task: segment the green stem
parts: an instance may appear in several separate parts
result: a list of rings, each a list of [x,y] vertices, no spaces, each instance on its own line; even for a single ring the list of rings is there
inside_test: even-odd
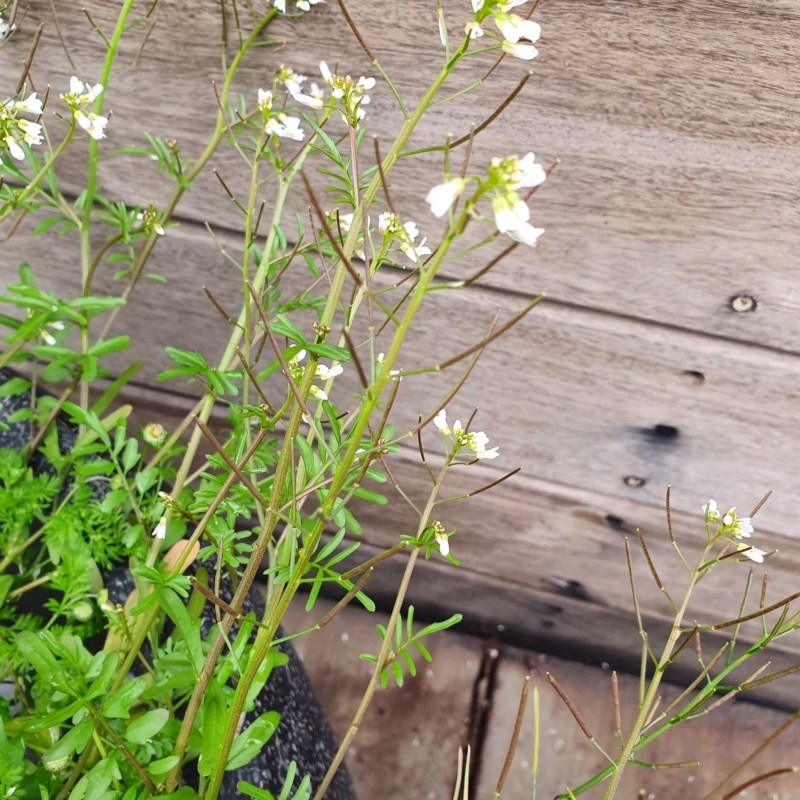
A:
[[[262,661],[266,658],[279,623],[299,587],[311,557],[316,549],[325,525],[344,486],[373,413],[391,376],[393,365],[413,319],[457,231],[466,221],[460,217],[451,228],[433,258],[423,270],[374,383],[367,391],[359,413],[349,434],[349,444],[332,478],[326,501],[319,510],[317,522],[298,553],[292,574],[280,594],[275,611],[264,627],[258,629],[248,665],[237,685],[229,712],[228,723],[221,745],[220,757],[210,779],[205,800],[215,800],[248,691]],[[394,165],[416,126],[468,45],[468,39],[459,51],[440,72],[426,92],[412,115],[403,125],[382,163],[382,170],[377,172],[365,191],[360,204],[355,208],[350,230],[343,247],[344,255],[349,258],[355,250],[365,212],[374,200],[381,186],[382,179]],[[292,444],[302,416],[302,409],[295,403],[282,447],[265,524],[254,547],[251,557],[231,606],[238,611],[266,551],[277,520],[277,509],[293,455]],[[334,273],[326,305],[320,317],[320,329],[331,328],[348,273],[343,263],[339,263]],[[300,389],[301,396],[306,398],[314,375],[314,358],[308,362]],[[212,646],[216,658],[221,651],[222,643],[219,635]],[[228,630],[234,621],[230,617],[225,620]]]
[[[674,621],[660,658],[640,707],[639,712],[619,758],[610,769],[610,779],[603,796],[603,800],[611,800],[615,795],[623,772],[640,742],[642,731],[651,714],[661,680],[670,662],[673,650],[683,632],[682,623],[692,592],[701,576],[697,567],[691,574],[684,595],[675,615]],[[703,560],[708,553],[708,548],[702,554]]]

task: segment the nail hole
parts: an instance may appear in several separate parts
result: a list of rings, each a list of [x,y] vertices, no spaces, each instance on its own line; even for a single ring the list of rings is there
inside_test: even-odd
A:
[[[739,294],[730,298],[729,302],[731,309],[735,312],[740,313],[755,312],[757,305],[757,301],[752,295],[744,294]]]
[[[645,479],[639,476],[631,475],[627,475],[623,480],[625,484],[629,487],[634,488],[640,488],[644,486],[647,481]]]
[[[652,428],[652,433],[658,438],[668,440],[677,438],[680,432],[678,428],[670,425],[662,424],[657,424]]]
[[[704,373],[694,370],[686,370],[681,373],[681,376],[685,382],[698,385],[704,383],[705,379]]]
[[[625,523],[624,519],[616,515],[610,513],[605,515],[605,522],[611,529],[620,532],[626,532]]]

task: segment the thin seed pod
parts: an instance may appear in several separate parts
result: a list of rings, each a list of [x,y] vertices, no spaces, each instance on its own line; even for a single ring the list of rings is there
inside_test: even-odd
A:
[[[511,739],[507,750],[506,757],[501,770],[494,792],[494,798],[499,798],[501,794],[511,767],[518,743],[526,708],[529,689],[530,676],[526,676],[522,687],[519,704]]]
[[[584,734],[590,741],[594,742],[595,738],[591,732],[587,724],[578,710],[558,683],[554,676],[547,671],[546,676],[551,685],[556,692],[565,704]]]

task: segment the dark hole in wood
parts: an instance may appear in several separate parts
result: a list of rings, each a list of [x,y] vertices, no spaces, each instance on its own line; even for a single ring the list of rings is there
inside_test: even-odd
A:
[[[703,372],[695,370],[686,370],[682,372],[682,376],[689,382],[697,384],[702,384],[705,380],[705,376]]]
[[[554,627],[555,623],[553,620],[544,618],[540,620],[541,627],[546,628],[550,628]]]
[[[628,475],[623,478],[624,483],[629,487],[634,488],[640,488],[644,486],[647,480],[639,476],[632,475]]]
[[[563,593],[576,599],[585,601],[590,599],[587,589],[580,581],[574,579],[570,579],[565,582]]]
[[[605,522],[611,529],[620,532],[626,532],[625,523],[624,519],[616,515],[610,513],[605,515]]]
[[[665,440],[671,440],[676,438],[679,436],[680,432],[678,428],[670,425],[662,424],[657,424],[652,428],[652,432],[657,438]]]

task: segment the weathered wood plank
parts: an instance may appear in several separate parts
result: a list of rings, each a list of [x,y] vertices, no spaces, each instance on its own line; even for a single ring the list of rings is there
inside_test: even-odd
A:
[[[544,32],[532,82],[513,111],[505,112],[496,131],[476,141],[475,164],[509,147],[535,150],[547,161],[559,157],[563,163],[533,203],[535,220],[549,230],[535,253],[517,252],[490,282],[506,289],[544,290],[559,300],[796,351],[799,331],[792,264],[796,245],[797,192],[792,177],[800,164],[800,141],[792,123],[799,102],[794,90],[800,73],[793,51],[799,11],[788,3],[735,2],[624,2],[611,8],[592,0],[548,0],[536,11]],[[216,3],[198,4],[188,15],[183,3],[165,0],[159,4],[144,54],[127,70],[140,42],[135,33],[108,96],[115,113],[107,147],[114,148],[144,123],[152,132],[178,139],[186,156],[199,153],[216,100],[208,85],[221,74],[214,45],[220,29]],[[350,12],[402,90],[419,93],[419,74],[441,64],[434,5],[426,2],[354,5]],[[302,43],[278,51],[261,50],[244,65],[238,84],[251,98],[281,61],[313,74],[321,57],[354,73],[367,68],[333,3],[317,7],[302,24]],[[487,116],[528,66],[507,61],[492,76],[498,83],[434,111],[420,132],[427,138],[463,133]],[[0,71],[11,76],[23,57],[34,24],[45,20],[46,32],[32,76],[39,84],[63,85],[70,71],[60,52],[49,2],[32,2],[23,28],[0,53]],[[164,200],[156,174],[144,177],[140,163],[115,163],[102,169],[103,182],[110,194],[144,202]],[[421,201],[438,170],[438,158],[415,168],[392,191],[398,207],[430,236],[436,230]],[[97,73],[100,55],[79,7],[59,7],[60,28],[80,72],[87,78]],[[186,197],[181,214],[236,229],[241,221],[212,176]],[[371,115],[383,140],[397,116],[388,92],[376,90]],[[242,169],[230,153],[213,162],[233,188],[240,184]],[[733,314],[727,301],[743,291],[759,300],[755,314]],[[455,37],[469,10],[467,3],[453,0],[444,6]],[[115,4],[93,4],[92,17],[108,28]],[[67,187],[79,187],[80,169],[74,164],[63,171]],[[452,273],[471,273],[476,263],[466,258]],[[483,60],[466,66],[470,79],[481,75]],[[278,28],[279,34],[299,30],[288,22]],[[181,48],[175,48],[175,31],[181,31]]]
[[[546,301],[488,351],[449,413],[465,419],[473,407],[483,409],[475,421],[503,450],[497,468],[521,467],[535,478],[661,507],[665,485],[672,484],[674,509],[693,512],[711,496],[726,504],[751,507],[766,490],[776,491],[758,519],[763,528],[794,537],[796,482],[794,468],[797,440],[795,410],[800,363],[794,356]],[[201,352],[212,361],[219,356],[228,327],[201,292],[205,284],[224,308],[238,308],[240,283],[210,237],[198,241],[187,225],[161,241],[154,266],[171,280],[167,286],[143,282],[120,320],[120,331],[129,326],[135,338],[130,357],[147,363],[140,379],[149,381],[170,363],[164,352],[165,344]],[[435,291],[400,357],[403,369],[437,364],[476,342],[496,311],[509,316],[521,301],[477,286],[467,291]],[[393,419],[399,429],[409,429],[443,397],[454,376],[452,371],[438,375],[409,377],[403,381]],[[25,257],[36,266],[43,286],[77,287],[69,247],[57,250],[43,237],[21,251],[15,238],[2,251],[12,262]],[[345,409],[356,386],[352,369],[350,382],[341,385],[337,399]],[[225,247],[235,248],[233,240],[218,238]],[[387,270],[386,281],[402,274]]]
[[[490,797],[503,764],[519,702],[521,688],[526,675],[532,675],[532,685],[538,687],[540,700],[540,746],[537,797],[549,798],[581,783],[608,764],[602,754],[587,741],[568,709],[548,684],[544,673],[552,673],[586,721],[599,744],[616,757],[620,748],[614,737],[614,720],[609,673],[558,659],[506,649],[498,666],[488,731],[483,750],[476,796]],[[628,798],[652,798],[705,797],[742,761],[789,718],[787,714],[743,703],[729,702],[706,715],[682,724],[642,750],[638,757],[647,763],[701,762],[697,768],[651,770],[631,765],[623,776],[618,796]],[[760,774],[797,765],[796,731],[790,727],[721,790],[727,791]],[[531,701],[516,754],[502,796],[514,800],[531,797],[531,767],[533,739]],[[750,787],[741,795],[762,800],[796,796],[800,782],[797,774],[784,774]],[[637,712],[637,679],[627,676],[618,677],[623,731],[629,728]],[[663,708],[679,693],[674,687],[662,687]],[[580,796],[590,800],[601,798],[605,783]]]

